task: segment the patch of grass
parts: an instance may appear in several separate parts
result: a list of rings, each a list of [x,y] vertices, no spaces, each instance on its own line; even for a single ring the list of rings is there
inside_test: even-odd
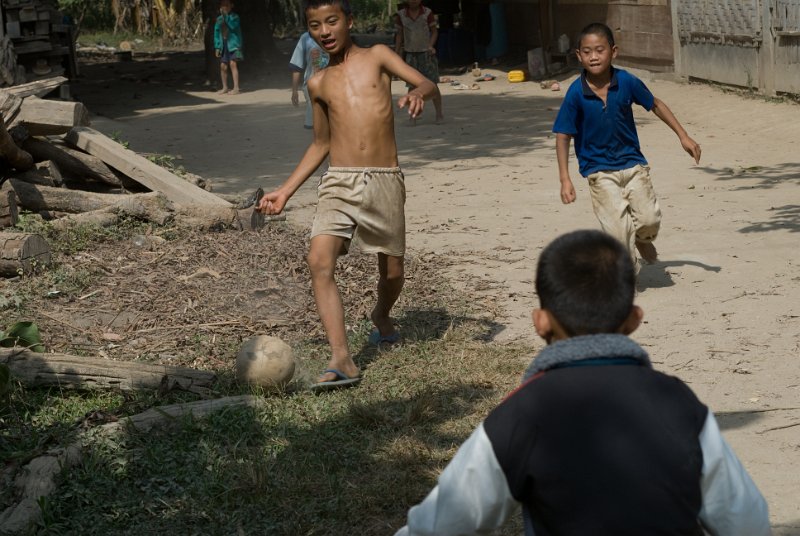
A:
[[[422,499],[458,446],[499,399],[519,381],[520,353],[527,353],[525,348],[488,346],[475,341],[468,328],[458,328],[444,340],[411,342],[401,347],[371,355],[364,381],[358,388],[316,396],[306,391],[265,398],[264,408],[223,410],[204,420],[185,419],[171,427],[145,433],[129,430],[126,434],[94,443],[81,465],[71,471],[48,501],[49,534],[118,534],[256,534],[388,534],[401,526],[408,507]]]

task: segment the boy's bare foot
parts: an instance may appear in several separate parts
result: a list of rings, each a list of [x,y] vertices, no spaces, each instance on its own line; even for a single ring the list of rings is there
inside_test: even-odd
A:
[[[237,88],[230,90],[229,94],[234,95],[240,94],[240,90]]]
[[[228,88],[224,87],[216,92],[219,94],[225,94],[229,93],[230,90]]]
[[[658,261],[658,254],[653,242],[636,241],[635,244],[638,251],[644,261],[649,264],[652,264]]]
[[[444,116],[442,115],[438,115],[435,119],[435,124],[439,125],[444,123]]]

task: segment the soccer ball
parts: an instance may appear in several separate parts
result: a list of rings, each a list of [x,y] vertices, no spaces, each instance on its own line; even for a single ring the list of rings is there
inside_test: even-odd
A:
[[[295,369],[295,362],[291,347],[278,338],[264,335],[259,335],[246,340],[237,355],[236,362],[236,377],[241,382],[272,389],[282,389],[293,377]]]

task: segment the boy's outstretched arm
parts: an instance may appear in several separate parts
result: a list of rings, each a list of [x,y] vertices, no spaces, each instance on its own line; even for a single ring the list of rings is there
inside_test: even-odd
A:
[[[309,81],[308,88],[312,103],[313,121],[313,139],[299,163],[287,180],[278,188],[264,195],[256,209],[266,214],[279,214],[284,208],[288,200],[317,169],[323,162],[328,155],[330,147],[330,133],[327,115],[318,101],[314,97],[316,91],[314,78]]]
[[[560,183],[561,183],[560,195],[563,204],[568,204],[574,202],[576,198],[576,193],[570,177],[568,167],[569,153],[569,149],[572,138],[569,134],[556,133],[556,149]]]
[[[665,103],[658,98],[654,98],[653,112],[658,117],[674,131],[678,136],[684,150],[692,156],[697,164],[699,164],[701,153],[701,147],[691,138]]]
[[[414,119],[422,113],[424,106],[424,101],[430,99],[439,94],[438,87],[416,70],[404,62],[402,58],[385,45],[376,45],[371,48],[379,57],[382,67],[390,74],[398,77],[415,88],[398,100],[398,107],[403,108],[407,106],[409,115]]]

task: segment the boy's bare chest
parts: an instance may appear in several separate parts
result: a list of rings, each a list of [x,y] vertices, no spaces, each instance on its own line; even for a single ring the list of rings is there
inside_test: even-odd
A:
[[[344,69],[334,71],[329,68],[321,85],[321,94],[324,101],[330,106],[340,106],[349,104],[356,105],[372,102],[376,99],[391,99],[391,92],[388,76],[382,73],[380,69],[367,66],[360,70],[354,65]]]

